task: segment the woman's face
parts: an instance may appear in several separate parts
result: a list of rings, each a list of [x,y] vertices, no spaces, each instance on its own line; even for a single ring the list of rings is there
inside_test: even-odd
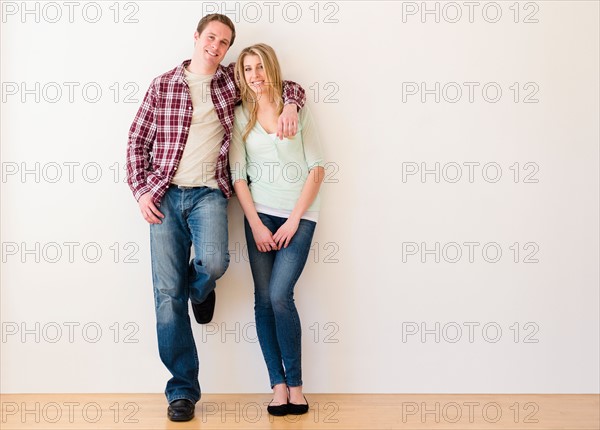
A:
[[[267,76],[260,58],[258,55],[251,54],[244,56],[243,64],[245,81],[255,93],[260,94],[264,91],[268,84]]]

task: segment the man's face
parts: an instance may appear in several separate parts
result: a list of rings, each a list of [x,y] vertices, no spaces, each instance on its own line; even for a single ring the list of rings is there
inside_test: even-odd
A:
[[[217,21],[211,21],[202,32],[202,35],[195,32],[194,36],[195,42],[195,51],[208,65],[216,67],[223,59],[229,48],[232,35],[231,29],[226,25]]]

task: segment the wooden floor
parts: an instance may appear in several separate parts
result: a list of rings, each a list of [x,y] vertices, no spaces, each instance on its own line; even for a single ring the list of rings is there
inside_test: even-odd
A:
[[[166,417],[167,402],[162,394],[0,394],[2,410],[0,429],[181,429],[421,429],[545,429],[600,429],[600,395],[466,394],[307,394],[310,407],[309,413],[302,416],[272,417],[266,413],[266,406],[270,399],[270,394],[245,394],[241,395],[203,394],[202,400],[196,404],[196,419],[186,423],[172,423]]]

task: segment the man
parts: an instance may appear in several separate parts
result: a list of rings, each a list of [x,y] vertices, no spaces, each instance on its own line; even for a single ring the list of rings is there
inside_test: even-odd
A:
[[[241,99],[234,81],[234,63],[224,68],[220,63],[235,39],[235,28],[229,17],[213,13],[201,19],[194,35],[194,51],[191,59],[153,80],[130,128],[127,150],[127,172],[128,182],[144,218],[150,225],[151,259],[160,358],[173,376],[166,385],[165,394],[169,403],[168,416],[171,421],[190,421],[194,416],[195,404],[200,398],[200,388],[198,380],[199,364],[188,312],[188,298],[198,323],[211,322],[215,304],[215,281],[223,275],[229,264],[227,219],[227,199],[233,194],[228,166],[228,152],[233,124],[234,105]],[[295,83],[286,82],[284,86],[285,107],[278,123],[278,137],[295,135],[298,123],[297,106],[301,108],[305,102],[304,90]],[[190,262],[191,246],[194,250],[194,257]]]

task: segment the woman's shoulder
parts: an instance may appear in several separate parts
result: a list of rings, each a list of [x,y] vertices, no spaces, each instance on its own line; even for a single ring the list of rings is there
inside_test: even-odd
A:
[[[305,104],[303,108],[298,112],[298,116],[299,128],[302,128],[313,121],[311,109],[308,105],[309,104]]]
[[[249,121],[247,112],[243,105],[240,103],[235,107],[234,112],[234,119],[238,124],[243,125],[247,124]]]
[[[246,116],[245,110],[242,104],[241,103],[234,107],[234,114],[237,116]]]

